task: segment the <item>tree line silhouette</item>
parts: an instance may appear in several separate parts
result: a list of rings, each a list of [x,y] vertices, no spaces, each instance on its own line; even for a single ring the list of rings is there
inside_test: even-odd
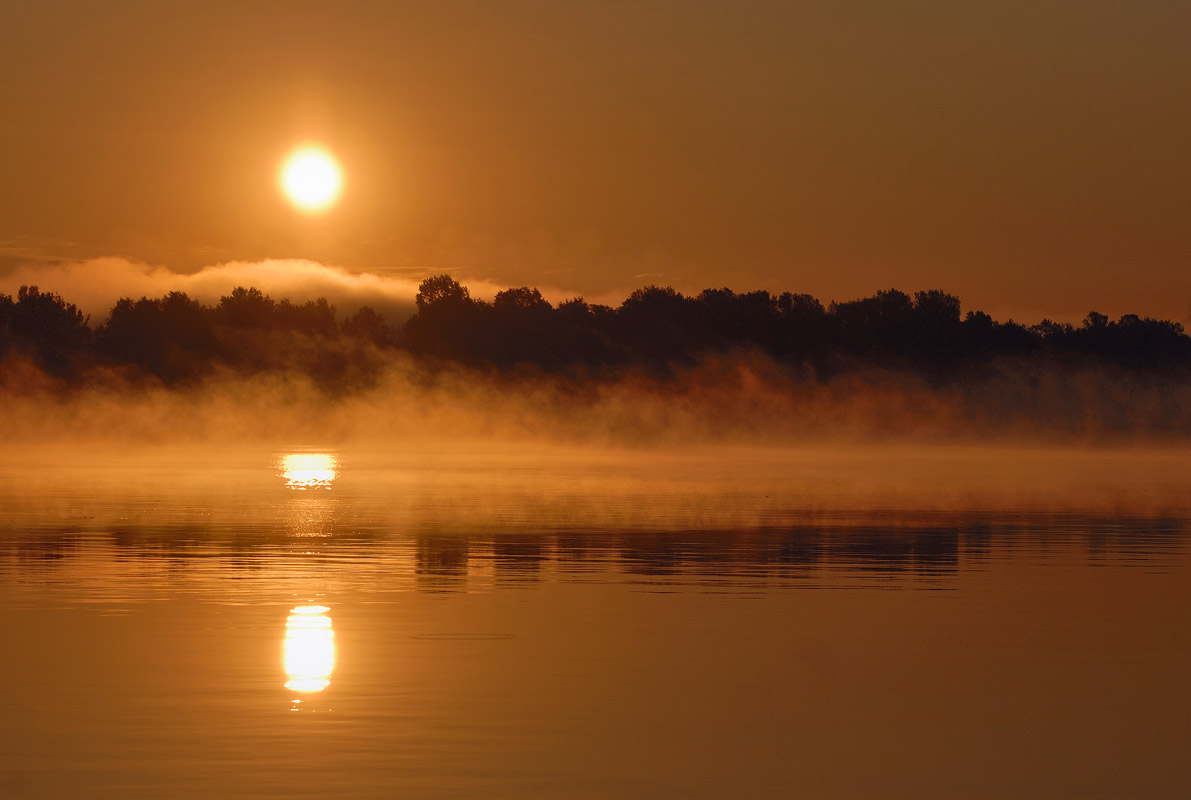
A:
[[[401,351],[429,366],[456,363],[499,372],[531,371],[589,377],[640,369],[662,377],[716,353],[759,352],[811,379],[823,380],[842,373],[873,367],[919,375],[933,381],[955,380],[998,360],[1038,363],[1054,369],[1097,364],[1187,378],[1191,375],[1191,339],[1177,322],[1126,315],[1115,321],[1094,311],[1078,326],[1046,320],[1033,326],[997,321],[980,310],[961,315],[960,298],[936,289],[908,294],[892,289],[865,298],[826,305],[808,294],[708,289],[688,297],[670,287],[648,286],[633,292],[616,308],[574,298],[553,306],[536,288],[522,287],[500,291],[491,302],[472,298],[467,288],[446,274],[423,280],[415,299],[417,312],[399,325],[366,306],[343,318],[322,298],[299,304],[270,298],[258,289],[238,287],[211,307],[177,291],[160,298],[120,299],[97,327],[62,296],[23,285],[15,297],[0,294],[0,360],[26,358],[47,374],[68,382],[80,380],[93,368],[104,367],[171,385],[197,382],[221,368],[241,375],[292,369],[309,375],[325,387],[343,389],[366,384],[380,373],[389,354]]]

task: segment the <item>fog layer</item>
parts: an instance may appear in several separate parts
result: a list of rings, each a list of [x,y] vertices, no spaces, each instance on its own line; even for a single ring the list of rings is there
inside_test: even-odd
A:
[[[298,304],[240,286],[211,307],[175,290],[161,299],[121,299],[94,330],[71,302],[28,286],[0,300],[0,405],[7,441],[192,441],[336,444],[492,439],[514,443],[602,442],[642,446],[716,442],[775,444],[821,441],[1168,443],[1191,439],[1191,342],[1177,323],[1126,316],[1115,322],[1093,311],[1080,327],[1045,322],[1029,328],[972,311],[961,319],[959,299],[935,290],[908,295],[894,290],[826,307],[810,296],[710,289],[693,298],[653,286],[634,292],[618,309],[573,299],[555,307],[534,288],[507,289],[484,301],[445,275],[423,281],[413,298],[417,313],[402,323],[365,306],[341,318],[326,299]],[[308,278],[333,280],[322,268],[311,268]]]

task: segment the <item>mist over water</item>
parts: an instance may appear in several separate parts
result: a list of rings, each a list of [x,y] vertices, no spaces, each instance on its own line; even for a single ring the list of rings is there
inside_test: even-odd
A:
[[[10,362],[0,375],[0,383],[18,391],[0,391],[0,412],[14,422],[6,433],[8,441],[51,445],[95,441],[153,443],[318,442],[339,446],[355,443],[494,440],[512,445],[557,443],[630,446],[687,446],[713,443],[788,446],[820,442],[872,442],[1045,445],[1166,446],[1191,438],[1191,386],[1144,376],[1090,369],[1073,375],[1005,375],[944,386],[889,372],[862,372],[824,381],[797,380],[759,356],[718,357],[664,379],[644,373],[586,380],[525,373],[506,375],[460,366],[427,369],[405,358],[377,355],[386,365],[363,386],[342,394],[299,373],[270,373],[247,378],[231,374],[210,378],[198,387],[167,387],[129,383],[119,375],[98,373],[85,385],[65,393],[55,389],[32,367]]]
[[[415,321],[399,339],[373,316],[339,322],[327,303],[291,304],[242,289],[212,310],[178,296],[123,305],[125,332],[83,333],[80,315],[54,296],[25,294],[10,306],[16,345],[0,366],[0,414],[6,421],[0,489],[0,707],[17,723],[0,727],[0,796],[207,797],[229,789],[261,797],[767,797],[1187,795],[1191,776],[1177,744],[1191,736],[1187,692],[1191,507],[1188,384],[1178,369],[1180,332],[1138,320],[1046,333],[1073,342],[1152,329],[1166,332],[1170,369],[1064,351],[937,370],[888,358],[784,360],[759,347],[705,348],[685,333],[663,348],[631,326],[605,342],[610,360],[554,365],[524,313],[557,322],[571,312],[615,335],[612,312],[580,303],[553,310],[529,289],[479,304],[446,277],[426,285],[448,299],[433,337]],[[29,319],[65,319],[64,336],[30,350]],[[958,313],[948,297],[887,294],[877,300],[913,310],[937,299]],[[146,334],[168,310],[173,350]],[[904,346],[928,361],[943,345],[907,337]],[[657,289],[663,304],[707,305]]]
[[[1127,796],[1180,797],[1191,785],[1181,748],[1191,714],[1182,685],[1191,657],[1184,635],[1191,598],[1191,454],[1184,450],[884,446],[880,445],[624,447],[427,439],[345,447],[187,444],[9,448],[0,469],[1,702],[10,720],[0,735],[0,785],[8,797],[201,797],[229,786],[256,796],[453,797],[468,795],[551,797],[872,796],[1060,796],[1114,787]]]
[[[896,290],[828,306],[807,295],[709,289],[693,297],[653,285],[634,292],[616,309],[574,298],[553,306],[536,288],[509,288],[484,301],[449,276],[440,274],[419,284],[408,319],[362,306],[342,318],[324,295],[300,304],[239,285],[212,306],[175,289],[159,299],[120,299],[95,329],[67,298],[24,285],[15,298],[0,294],[0,412],[19,422],[9,434],[16,441],[210,442],[322,440],[336,445],[379,441],[491,439],[512,442],[659,445],[896,441],[910,443],[1149,444],[1191,441],[1191,342],[1178,323],[1126,315],[1116,322],[1092,311],[1079,327],[1044,321],[1030,328],[971,310],[962,318],[959,298],[934,289],[909,295]],[[285,290],[326,290],[333,301],[372,296],[405,297],[411,287],[399,280],[347,274],[317,264],[226,265],[190,276],[183,287],[203,292],[240,271]]]

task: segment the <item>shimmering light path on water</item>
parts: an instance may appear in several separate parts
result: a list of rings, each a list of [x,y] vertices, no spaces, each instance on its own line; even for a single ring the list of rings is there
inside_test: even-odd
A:
[[[0,715],[0,797],[317,797],[660,797],[1185,796],[1191,792],[1191,698],[1183,685],[1191,663],[1190,461],[1179,453],[1052,455],[1015,462],[1013,453],[722,453],[631,459],[609,454],[532,454],[520,459],[485,451],[384,456],[307,450],[171,466],[152,456],[52,464],[3,474],[0,520]]]

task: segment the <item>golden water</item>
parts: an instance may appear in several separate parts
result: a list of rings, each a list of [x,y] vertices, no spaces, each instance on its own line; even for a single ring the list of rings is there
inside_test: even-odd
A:
[[[0,469],[0,797],[768,797],[1183,797],[1191,795],[1191,694],[1185,687],[1191,661],[1191,459],[1183,452],[932,450],[699,451],[660,453],[565,450],[514,451],[493,447],[361,453],[302,448],[283,451],[23,453]]]

